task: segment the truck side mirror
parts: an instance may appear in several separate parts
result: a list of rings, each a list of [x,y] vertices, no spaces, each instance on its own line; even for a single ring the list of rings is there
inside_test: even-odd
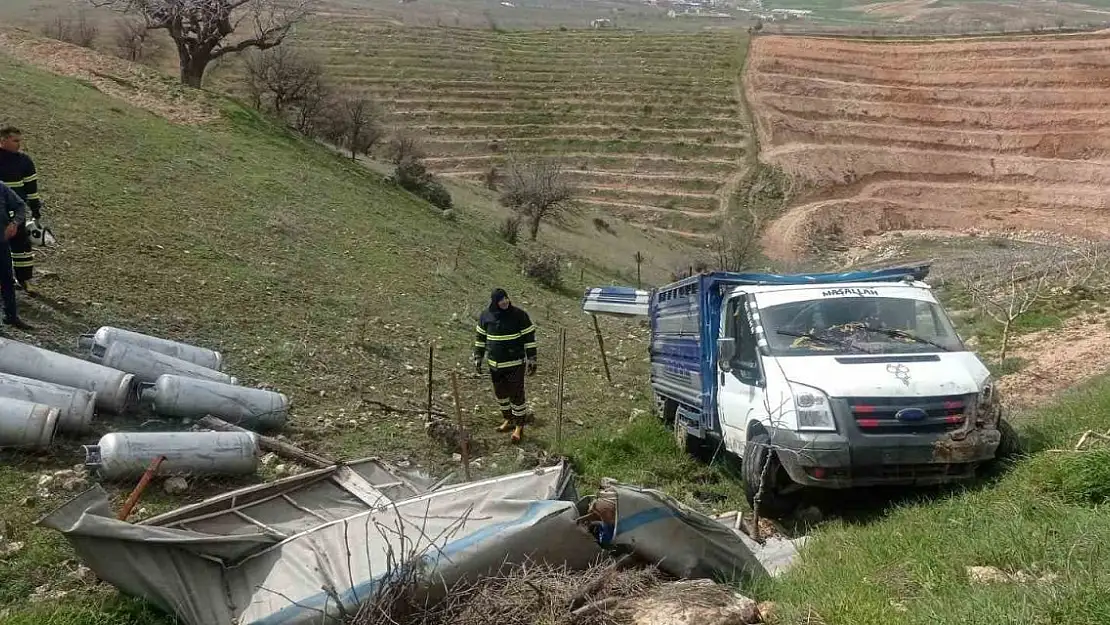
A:
[[[722,371],[729,372],[732,368],[731,363],[735,355],[736,346],[734,338],[730,337],[719,338],[717,342],[717,360],[718,366]]]

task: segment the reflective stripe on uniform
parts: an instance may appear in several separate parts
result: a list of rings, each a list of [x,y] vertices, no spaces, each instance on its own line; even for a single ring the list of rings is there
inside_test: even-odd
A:
[[[492,360],[488,360],[488,364],[491,368],[496,369],[502,369],[521,365],[525,362],[522,360],[518,360],[502,362],[497,362]]]

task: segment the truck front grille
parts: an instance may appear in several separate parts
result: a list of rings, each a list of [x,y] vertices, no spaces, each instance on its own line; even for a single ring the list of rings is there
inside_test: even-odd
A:
[[[969,407],[975,399],[975,395],[951,395],[915,398],[897,397],[851,397],[845,399],[857,427],[865,434],[903,434],[942,433],[957,429],[964,423]]]

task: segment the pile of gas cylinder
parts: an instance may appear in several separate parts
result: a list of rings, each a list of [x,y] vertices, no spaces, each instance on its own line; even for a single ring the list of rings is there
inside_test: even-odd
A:
[[[238,385],[238,379],[222,371],[222,355],[214,350],[118,328],[105,326],[78,339],[80,358],[0,337],[0,447],[49,448],[58,433],[74,438],[89,432],[95,415],[120,414],[150,410],[159,415],[187,421],[211,415],[250,430],[280,429],[289,415],[289,399],[282,393]],[[258,435],[253,432],[120,432],[104,435],[96,445],[85,445],[86,464],[106,478],[121,478],[142,473],[146,459],[164,455],[166,468],[196,473],[212,467],[213,454],[224,457],[219,472],[253,472],[257,465]]]

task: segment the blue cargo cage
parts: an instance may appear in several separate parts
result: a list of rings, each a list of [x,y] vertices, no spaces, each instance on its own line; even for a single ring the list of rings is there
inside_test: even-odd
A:
[[[649,317],[651,332],[649,352],[651,363],[651,384],[659,404],[671,400],[677,413],[666,417],[678,416],[688,424],[701,424],[690,428],[689,433],[703,438],[706,432],[720,432],[716,411],[716,356],[722,301],[729,290],[742,285],[780,286],[866,282],[923,281],[929,273],[930,263],[923,263],[879,269],[842,272],[789,274],[717,272],[698,274],[649,291],[626,287],[610,286],[587,289],[582,300],[583,312],[623,317],[644,316]]]

